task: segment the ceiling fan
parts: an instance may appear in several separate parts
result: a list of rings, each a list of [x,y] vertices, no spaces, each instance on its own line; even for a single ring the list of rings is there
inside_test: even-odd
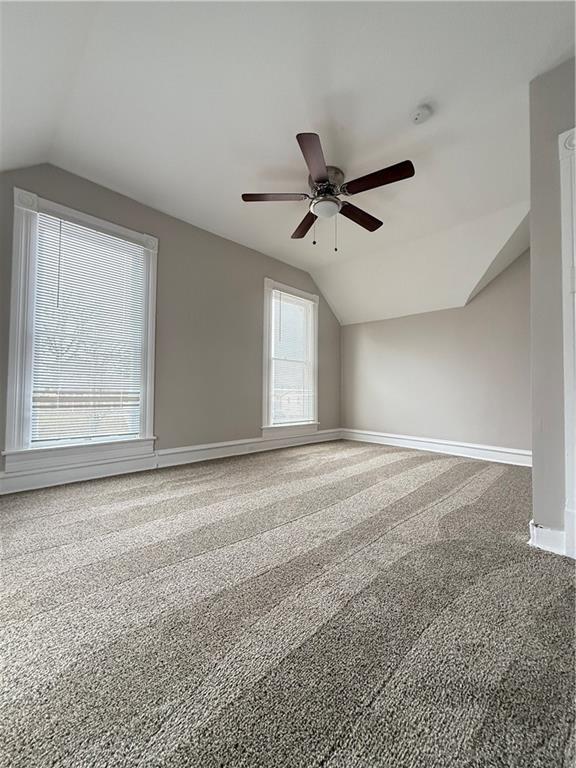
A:
[[[296,137],[310,174],[308,181],[311,193],[273,193],[265,194],[247,193],[242,195],[242,200],[246,202],[275,201],[291,201],[310,200],[309,210],[292,235],[292,239],[299,239],[304,237],[318,218],[329,218],[339,213],[371,232],[376,230],[384,223],[346,200],[339,200],[340,196],[350,196],[414,176],[415,170],[411,161],[404,161],[348,182],[344,182],[344,174],[338,167],[326,165],[319,136],[314,133],[300,133]]]

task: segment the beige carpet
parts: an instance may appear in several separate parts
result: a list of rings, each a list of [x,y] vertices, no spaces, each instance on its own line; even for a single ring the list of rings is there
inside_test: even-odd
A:
[[[458,768],[499,767],[554,768],[571,765],[570,730],[574,721],[574,567],[570,560],[531,549],[527,544],[530,503],[530,470],[452,457],[339,441],[1,497],[2,554],[2,765],[14,768],[134,766],[239,766],[357,768]]]

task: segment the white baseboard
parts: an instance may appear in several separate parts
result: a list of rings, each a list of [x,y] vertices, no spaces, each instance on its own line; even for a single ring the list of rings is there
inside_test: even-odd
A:
[[[529,544],[534,547],[561,555],[566,555],[566,540],[565,531],[556,529],[548,528],[540,525],[531,520],[530,523],[530,535]]]
[[[440,439],[425,438],[364,430],[348,429],[341,429],[341,435],[343,439],[353,440],[415,449],[424,451],[440,453],[494,462],[526,466],[532,466],[532,452],[528,450],[457,442]]]
[[[92,461],[70,465],[71,457],[64,454],[62,464],[39,469],[35,457],[20,460],[21,469],[14,466],[12,471],[0,473],[0,494],[4,494],[123,474],[232,456],[265,451],[300,445],[344,439],[388,445],[504,463],[531,466],[531,451],[423,438],[362,430],[342,429],[321,430],[309,435],[297,435],[277,437],[269,436],[168,449],[159,449],[140,456],[136,455],[125,458],[116,457],[100,454]],[[12,457],[12,465],[16,463]]]
[[[28,470],[0,473],[0,495],[42,488],[112,476],[153,469],[157,466],[156,458],[154,454],[150,457],[119,460],[101,461],[88,464],[68,467],[56,467],[44,470]]]
[[[208,444],[171,449],[160,449],[141,456],[135,456],[128,458],[100,458],[106,454],[101,454],[93,460],[76,463],[68,448],[68,454],[62,456],[62,464],[39,469],[36,456],[31,456],[29,461],[22,456],[22,469],[15,468],[13,458],[12,471],[0,472],[0,495],[123,474],[142,471],[212,459],[340,439],[342,432],[338,429],[316,431],[314,434],[279,437],[265,437]]]
[[[293,446],[337,440],[341,438],[341,430],[337,429],[321,430],[309,435],[298,435],[278,437],[265,437],[224,442],[169,449],[161,449],[157,451],[158,466],[163,467],[184,464],[213,459],[271,450]]]

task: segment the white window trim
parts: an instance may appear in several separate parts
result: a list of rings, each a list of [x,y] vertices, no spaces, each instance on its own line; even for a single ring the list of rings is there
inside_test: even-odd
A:
[[[262,420],[262,437],[285,437],[313,434],[318,430],[318,313],[319,296],[313,294],[273,280],[265,277],[264,284],[264,322],[263,345],[263,397]],[[271,425],[270,407],[271,349],[272,345],[271,328],[272,296],[274,289],[311,301],[313,305],[313,361],[314,401],[313,420],[302,423]]]
[[[128,229],[38,197],[35,193],[14,188],[13,246],[8,375],[6,435],[4,455],[6,471],[15,471],[27,465],[32,457],[36,467],[44,461],[51,467],[59,456],[68,463],[72,454],[83,454],[89,462],[110,454],[110,445],[115,456],[124,448],[126,455],[133,455],[135,444],[139,453],[152,453],[155,439],[153,434],[156,282],[158,240],[154,237]],[[148,258],[145,316],[146,336],[143,364],[145,382],[142,406],[142,432],[137,438],[108,441],[96,441],[68,446],[32,447],[24,439],[30,432],[30,397],[33,338],[33,298],[35,292],[37,217],[41,211],[141,245]]]
[[[576,245],[574,211],[576,183],[575,128],[563,133],[559,136],[559,150],[561,185],[562,264],[564,389],[565,465],[565,554],[576,559]]]

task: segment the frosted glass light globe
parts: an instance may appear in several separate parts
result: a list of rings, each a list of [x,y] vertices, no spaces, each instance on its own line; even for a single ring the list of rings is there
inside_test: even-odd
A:
[[[311,212],[320,218],[330,218],[337,214],[340,210],[341,206],[341,202],[338,198],[330,196],[325,196],[312,201],[310,208]]]

